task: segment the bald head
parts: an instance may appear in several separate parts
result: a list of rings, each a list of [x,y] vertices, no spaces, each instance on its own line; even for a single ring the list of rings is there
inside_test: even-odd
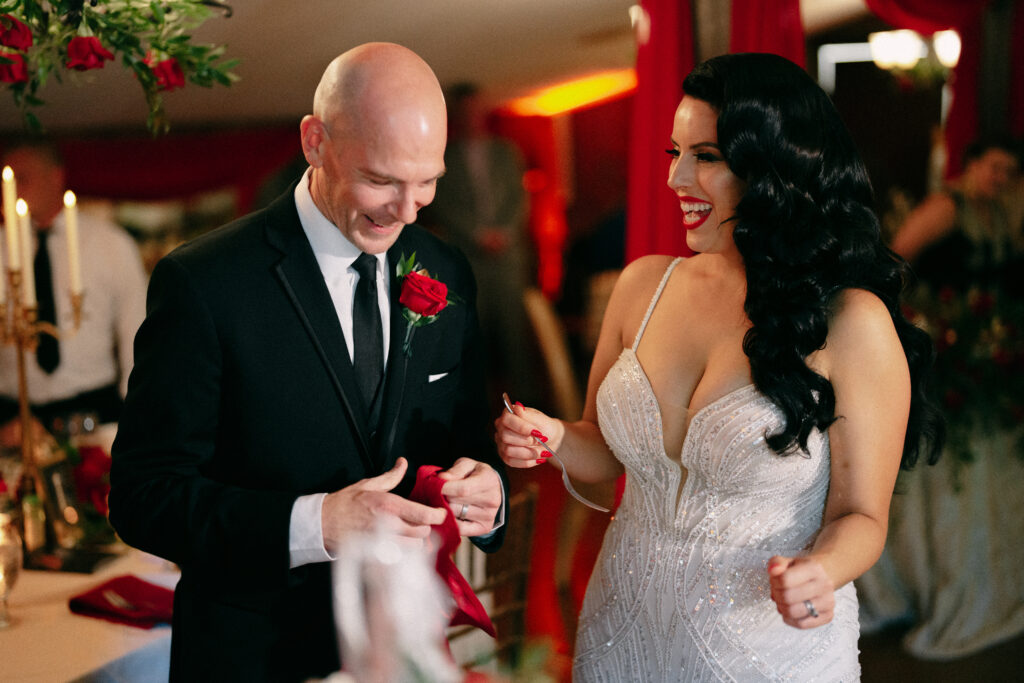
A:
[[[318,209],[354,244],[366,253],[381,253],[392,245],[405,225],[414,221],[418,210],[432,201],[437,180],[444,172],[444,150],[448,134],[444,96],[435,74],[421,58],[407,48],[391,43],[368,43],[352,49],[335,58],[326,69],[314,97],[314,114],[304,117],[301,126],[303,152],[312,169],[309,179],[309,191]]]
[[[314,96],[314,115],[326,123],[332,130],[336,127],[357,135],[365,134],[369,125],[409,118],[411,114],[422,119],[421,124],[446,126],[446,112],[442,90],[434,73],[425,61],[409,49],[397,44],[377,42],[364,44],[351,49],[334,59],[325,70]]]

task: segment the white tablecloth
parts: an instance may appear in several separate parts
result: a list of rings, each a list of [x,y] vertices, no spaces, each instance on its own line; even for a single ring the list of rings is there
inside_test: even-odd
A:
[[[119,575],[132,574],[150,582],[173,588],[178,578],[177,571],[162,559],[133,550],[90,574],[23,570],[11,592],[9,609],[13,625],[0,631],[0,678],[6,683],[60,683],[68,681],[110,682],[119,681],[167,681],[171,630],[167,625],[147,630],[71,613],[68,604],[70,598]]]
[[[921,658],[940,660],[970,655],[1024,633],[1024,464],[1017,452],[1020,430],[975,434],[970,443],[975,461],[969,464],[957,463],[952,453],[946,452],[934,468],[920,463],[914,471],[901,473],[892,505],[890,529],[886,549],[877,565],[857,581],[862,631],[871,632],[898,623],[911,625],[902,643],[907,651]]]

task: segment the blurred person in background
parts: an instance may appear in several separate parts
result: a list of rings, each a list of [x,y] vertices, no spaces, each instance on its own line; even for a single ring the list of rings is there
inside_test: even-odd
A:
[[[449,111],[449,142],[445,154],[445,175],[439,179],[434,202],[423,211],[423,222],[465,253],[477,279],[480,322],[488,355],[488,372],[492,398],[507,389],[525,400],[538,400],[533,378],[535,370],[528,356],[530,334],[522,296],[530,281],[531,257],[527,227],[528,197],[523,182],[525,163],[517,147],[509,141],[495,136],[488,130],[488,105],[474,84],[460,83],[445,91]]]
[[[972,286],[999,286],[1020,294],[1023,278],[1016,265],[1021,253],[1020,236],[1021,225],[1014,223],[1007,202],[1007,193],[1014,185],[1020,170],[1020,150],[1017,143],[1007,137],[975,141],[964,151],[964,172],[942,189],[930,195],[910,213],[893,238],[892,249],[911,263],[918,281],[936,293],[946,287],[962,292]]]
[[[38,350],[26,358],[27,385],[32,412],[48,430],[59,432],[67,429],[69,419],[86,415],[101,423],[118,421],[133,360],[133,338],[145,315],[146,276],[137,244],[122,227],[81,210],[78,215],[81,274],[84,293],[81,327],[75,331],[70,291],[64,193],[67,189],[65,164],[56,146],[48,140],[34,139],[17,141],[6,148],[1,161],[13,169],[19,196],[27,202],[36,238],[32,250],[34,261],[22,267],[33,267],[39,304],[38,318],[55,324],[62,333],[59,339],[40,333]],[[19,441],[18,420],[18,378],[15,346],[0,347],[0,423],[4,423],[3,438],[6,445]]]

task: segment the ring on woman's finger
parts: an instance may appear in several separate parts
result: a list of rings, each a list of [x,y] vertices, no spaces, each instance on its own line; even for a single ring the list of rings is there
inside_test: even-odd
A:
[[[457,517],[458,521],[468,521],[466,516],[468,511],[469,505],[464,502],[460,511]]]
[[[806,608],[808,612],[808,617],[817,618],[819,615],[811,600],[805,600],[803,603]]]

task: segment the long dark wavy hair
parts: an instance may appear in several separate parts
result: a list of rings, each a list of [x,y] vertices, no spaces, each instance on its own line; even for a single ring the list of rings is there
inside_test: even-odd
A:
[[[748,53],[717,56],[698,65],[684,80],[684,93],[708,103],[717,111],[718,144],[731,171],[746,183],[746,191],[736,209],[733,237],[745,264],[747,283],[745,311],[752,324],[743,341],[756,387],[784,412],[785,423],[780,432],[765,435],[770,446],[781,455],[807,449],[807,438],[814,427],[825,431],[835,420],[835,394],[829,381],[808,367],[805,358],[825,345],[830,309],[838,292],[847,288],[860,288],[873,292],[884,302],[892,318],[910,368],[912,398],[901,466],[909,470],[924,450],[931,465],[937,460],[944,436],[944,421],[927,394],[926,381],[934,357],[930,336],[907,321],[900,308],[900,296],[908,277],[906,263],[882,243],[878,219],[872,209],[873,194],[867,172],[832,102],[801,67],[777,55]]]

